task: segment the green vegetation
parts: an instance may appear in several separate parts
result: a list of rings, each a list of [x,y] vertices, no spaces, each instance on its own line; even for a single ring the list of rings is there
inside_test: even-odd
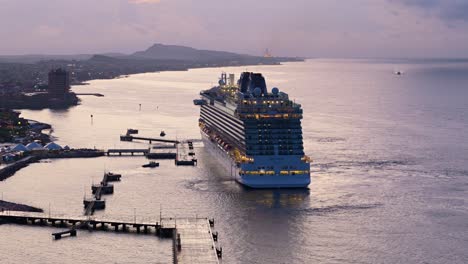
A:
[[[0,109],[0,142],[8,142],[12,140],[16,136],[20,137],[24,137],[26,134],[28,126],[28,122],[24,119],[19,116],[19,112],[4,109]]]

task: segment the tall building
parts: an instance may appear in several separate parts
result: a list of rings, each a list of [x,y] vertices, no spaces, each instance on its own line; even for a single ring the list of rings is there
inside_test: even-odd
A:
[[[69,73],[62,69],[61,68],[50,71],[48,75],[48,86],[49,92],[52,96],[56,97],[60,97],[64,96],[69,93],[70,85],[69,77]]]

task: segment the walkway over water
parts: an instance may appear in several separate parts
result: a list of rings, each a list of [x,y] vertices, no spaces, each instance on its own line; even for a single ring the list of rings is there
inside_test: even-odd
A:
[[[73,217],[55,216],[49,216],[43,213],[30,213],[6,211],[0,213],[0,223],[8,223],[28,225],[67,228],[71,228],[67,231],[60,231],[52,234],[56,239],[60,239],[64,235],[77,236],[77,229],[84,229],[100,231],[117,232],[125,232],[141,234],[151,234],[166,238],[171,238],[173,241],[173,257],[174,263],[213,263],[218,264],[221,256],[221,249],[216,248],[217,232],[211,231],[215,221],[204,218],[137,218],[136,216],[132,219],[124,218],[118,219],[84,216]]]
[[[137,155],[147,155],[150,151],[150,149],[146,148],[144,149],[109,149],[105,152],[108,156],[113,155],[117,155],[121,156],[123,154],[132,155],[132,156],[136,154]]]
[[[138,140],[149,141],[149,143],[155,142],[172,143],[176,144],[180,142],[176,140],[173,140],[163,139],[157,138],[143,137],[128,135],[121,135],[120,138],[121,141],[128,141],[130,142],[134,140]]]
[[[180,250],[176,251],[177,263],[219,263],[212,229],[208,220],[203,218],[184,218],[182,219],[172,220],[178,235],[180,235]],[[172,223],[168,224],[165,219],[163,222],[165,227],[170,226],[172,227]],[[215,233],[216,238],[217,240],[217,233]]]

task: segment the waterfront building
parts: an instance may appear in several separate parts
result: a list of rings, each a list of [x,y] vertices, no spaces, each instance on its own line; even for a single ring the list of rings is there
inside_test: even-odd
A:
[[[70,87],[70,82],[69,73],[65,70],[64,70],[60,68],[53,70],[49,72],[48,77],[48,86],[49,94],[54,97],[58,97],[56,98],[62,97],[69,93]]]

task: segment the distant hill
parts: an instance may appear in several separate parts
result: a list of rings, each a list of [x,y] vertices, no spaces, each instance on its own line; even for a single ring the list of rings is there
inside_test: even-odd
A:
[[[158,44],[156,44],[143,51],[139,51],[132,54],[112,53],[108,53],[96,54],[99,55],[126,60],[156,60],[160,61],[171,60],[191,62],[207,62],[231,60],[246,60],[255,58],[255,56],[246,55],[229,52],[205,50],[201,50],[183,46]],[[0,55],[0,62],[9,63],[36,63],[40,61],[60,60],[64,61],[65,60],[69,61],[74,60],[81,61],[93,59],[96,59],[94,54],[61,55],[48,55],[34,54],[32,55],[18,55],[4,56]]]
[[[139,62],[145,64],[158,62],[159,63],[167,63],[172,65],[181,63],[190,64],[196,63],[202,65],[210,64],[237,65],[264,64],[276,64],[282,61],[292,61],[303,60],[300,58],[285,58],[281,57],[267,58],[223,51],[203,50],[184,46],[156,44],[143,51],[139,51],[132,54],[114,53],[88,54],[64,55],[43,55],[39,54],[27,55],[16,55],[4,56],[0,55],[0,63],[9,63],[34,64],[43,61],[55,61],[70,62],[74,61],[96,63],[127,63],[135,64]]]
[[[196,49],[189,47],[173,45],[155,44],[144,51],[135,52],[131,56],[137,58],[159,60],[174,60],[193,61],[197,61],[201,62],[206,61],[227,60],[244,59],[249,58],[254,56],[238,54],[230,52],[219,51],[203,50]]]
[[[67,61],[76,60],[80,61],[82,60],[86,60],[90,59],[93,55],[92,54],[88,54],[66,55],[50,55],[32,54],[30,55],[3,55],[5,56],[0,55],[0,62],[7,63],[26,63],[24,64],[35,63],[40,61],[49,60],[69,60]]]
[[[53,60],[62,61],[82,61],[91,59],[95,55],[91,54],[87,54],[65,55],[30,54],[32,55],[3,55],[5,56],[0,55],[0,63],[26,63],[24,64],[36,63],[40,61],[49,61]],[[121,53],[105,53],[100,55],[111,57],[116,57],[116,58],[120,57],[129,56]]]

